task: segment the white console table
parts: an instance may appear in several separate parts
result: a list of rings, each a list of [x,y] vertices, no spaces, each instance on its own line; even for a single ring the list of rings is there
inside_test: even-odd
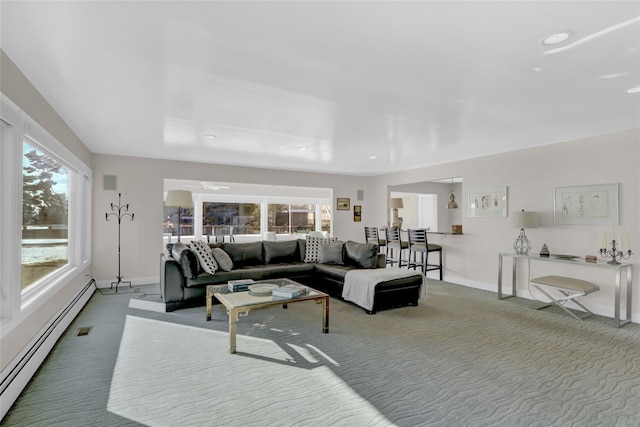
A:
[[[531,261],[536,261],[551,262],[609,269],[615,271],[615,313],[614,318],[615,326],[619,328],[631,322],[633,270],[633,264],[627,263],[623,263],[616,265],[608,264],[606,261],[588,262],[582,258],[566,259],[556,258],[552,255],[548,257],[542,257],[536,254],[530,254],[524,255],[513,253],[499,252],[498,271],[498,299],[500,300],[516,296],[517,272],[517,258],[523,258],[527,260],[527,266],[530,270],[530,265]],[[507,295],[503,295],[502,287],[503,265],[503,257],[512,257],[512,284],[511,293]],[[626,308],[625,319],[620,320],[621,286],[622,288],[622,271],[626,269]]]

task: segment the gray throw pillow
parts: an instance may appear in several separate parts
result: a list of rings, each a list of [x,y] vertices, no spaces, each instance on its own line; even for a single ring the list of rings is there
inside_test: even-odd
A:
[[[344,243],[340,242],[334,243],[319,244],[319,258],[318,262],[322,264],[344,265],[343,259],[343,255]]]
[[[212,248],[212,254],[216,261],[220,270],[228,272],[232,270],[234,266],[232,260],[226,252],[220,248]]]
[[[376,268],[378,256],[378,246],[374,244],[364,243],[360,243],[352,241],[345,242],[345,264],[367,269]]]

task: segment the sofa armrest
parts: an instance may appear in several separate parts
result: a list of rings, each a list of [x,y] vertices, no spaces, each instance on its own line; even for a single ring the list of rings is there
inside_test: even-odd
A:
[[[160,285],[162,297],[165,304],[175,302],[181,302],[184,298],[184,294],[185,280],[179,263],[168,254],[168,252],[161,253],[160,281]]]

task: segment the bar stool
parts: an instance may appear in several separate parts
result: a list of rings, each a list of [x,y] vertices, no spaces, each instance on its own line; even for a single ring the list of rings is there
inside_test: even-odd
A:
[[[442,246],[434,244],[429,244],[428,241],[426,229],[408,229],[408,242],[409,258],[407,264],[407,268],[415,268],[420,267],[423,273],[426,275],[427,271],[439,270],[439,280],[443,280],[442,257]],[[428,264],[428,257],[430,252],[439,252],[439,260],[438,264]],[[418,253],[420,256],[420,261],[417,260]]]
[[[402,255],[403,250],[408,248],[407,242],[403,242],[401,236],[401,232],[399,228],[385,228],[386,246],[386,259],[387,264],[391,264],[392,267],[394,263],[397,263],[400,268],[408,265],[406,260],[403,260]],[[395,254],[397,250],[397,258]]]
[[[367,243],[376,244],[378,247],[380,253],[383,246],[386,247],[386,239],[380,239],[379,236],[378,229],[375,227],[370,227],[364,226],[365,236],[365,242]]]

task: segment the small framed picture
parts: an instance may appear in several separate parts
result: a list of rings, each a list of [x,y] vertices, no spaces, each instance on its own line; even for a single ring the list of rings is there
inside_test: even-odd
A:
[[[487,188],[475,188],[469,189],[468,206],[468,217],[507,217],[507,187],[489,187]]]
[[[350,199],[348,198],[337,198],[337,210],[350,210]]]
[[[354,222],[361,222],[362,214],[362,210],[361,205],[354,205],[353,212],[354,210]]]

